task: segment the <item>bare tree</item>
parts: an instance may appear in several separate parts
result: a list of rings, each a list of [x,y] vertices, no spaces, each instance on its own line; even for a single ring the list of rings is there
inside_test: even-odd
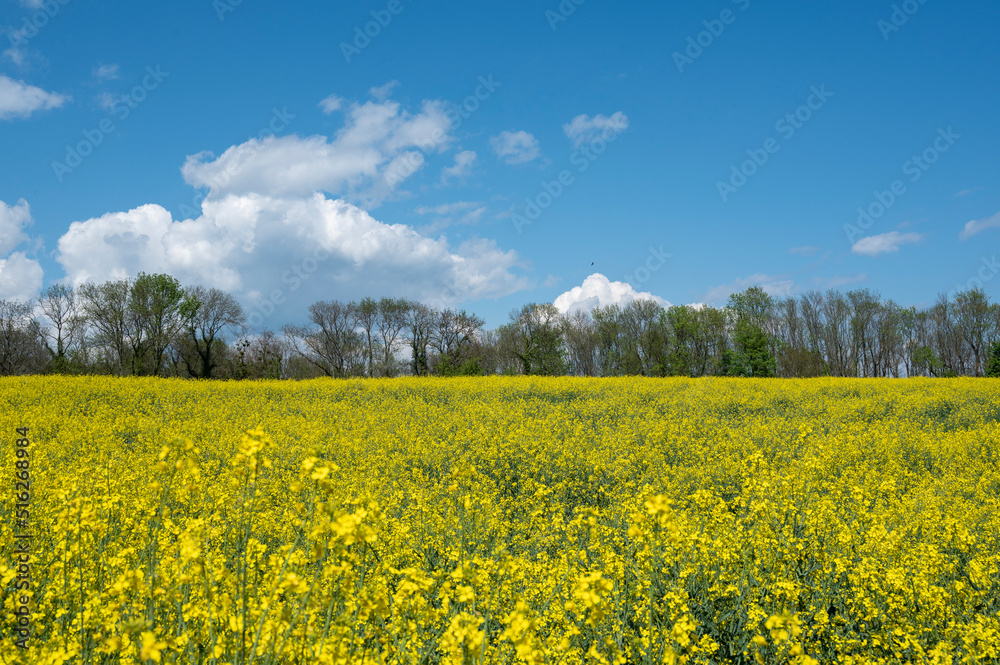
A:
[[[410,308],[410,303],[403,299],[381,298],[378,303],[377,318],[376,325],[381,343],[381,373],[385,376],[390,377],[395,375],[397,371],[396,351],[399,345],[401,335],[406,325],[407,315]]]
[[[437,312],[432,308],[417,302],[411,302],[409,308],[406,319],[406,326],[411,353],[411,371],[414,376],[428,375],[430,367],[428,350],[432,337],[437,316]]]
[[[13,300],[0,300],[0,375],[8,376],[39,373],[44,370],[47,355],[42,335],[41,327],[32,314],[32,309],[29,304]]]
[[[39,296],[38,303],[44,315],[49,321],[51,325],[42,329],[44,340],[53,362],[53,369],[57,372],[67,371],[69,367],[68,354],[81,342],[85,332],[84,321],[75,290],[72,287],[60,284],[52,284]]]
[[[823,302],[823,342],[826,350],[828,363],[834,376],[857,376],[857,368],[851,345],[851,308],[847,301],[839,291],[835,290],[828,292]]]
[[[436,369],[451,372],[456,370],[469,359],[469,350],[473,345],[484,324],[484,320],[463,310],[459,311],[448,309],[436,313],[430,341],[430,347],[436,351],[435,364],[443,363],[446,367]]]
[[[284,377],[284,368],[288,360],[288,350],[284,342],[273,331],[266,329],[256,335],[245,335],[235,342],[229,354],[230,375],[237,379],[278,379]]]
[[[352,303],[355,318],[361,334],[364,351],[365,371],[368,377],[374,377],[375,356],[374,348],[378,315],[378,302],[367,296],[358,303]]]
[[[594,319],[588,311],[581,309],[576,309],[573,313],[564,315],[562,321],[563,335],[567,351],[567,359],[571,372],[576,375],[585,376],[595,376],[599,373],[597,346],[597,339]]]
[[[130,282],[127,280],[109,281],[99,285],[88,283],[82,285],[78,290],[83,299],[83,311],[88,323],[95,331],[93,343],[104,350],[114,372],[120,375],[126,375],[131,364],[130,355],[129,299],[131,288]]]
[[[986,294],[982,289],[977,288],[967,291],[957,293],[955,297],[954,310],[956,332],[961,336],[971,356],[965,364],[972,375],[983,376],[990,349],[989,342],[994,333],[995,319],[993,309]]]
[[[204,379],[212,378],[213,373],[219,365],[224,348],[223,336],[226,332],[235,333],[246,324],[246,315],[243,309],[232,295],[218,289],[199,286],[188,290],[188,298],[198,303],[196,312],[187,325],[181,345],[181,357],[188,372],[192,377]]]
[[[313,326],[286,326],[284,330],[295,353],[310,362],[330,377],[345,378],[357,372],[363,362],[362,339],[357,330],[357,321],[355,309],[352,304],[345,304],[338,301],[326,301],[312,304],[309,308],[310,320]]]
[[[946,376],[953,375],[961,375],[965,373],[964,360],[962,352],[963,339],[960,332],[957,328],[955,320],[955,305],[946,294],[941,294],[930,309],[929,313],[933,328],[932,347],[940,366],[938,374]]]

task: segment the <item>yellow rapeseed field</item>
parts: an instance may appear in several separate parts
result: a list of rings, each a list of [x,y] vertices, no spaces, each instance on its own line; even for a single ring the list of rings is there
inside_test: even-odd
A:
[[[497,378],[208,383],[155,379],[29,377],[0,380],[0,456],[3,479],[0,531],[0,662],[15,663],[1000,663],[1000,380],[819,380]],[[19,591],[15,517],[18,427],[29,427],[31,587]],[[24,651],[18,647],[19,597],[29,595],[31,636]]]

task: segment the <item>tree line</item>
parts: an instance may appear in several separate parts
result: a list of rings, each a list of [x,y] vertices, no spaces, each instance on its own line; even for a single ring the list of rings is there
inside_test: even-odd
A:
[[[483,319],[464,310],[434,308],[412,300],[389,298],[316,302],[309,306],[307,323],[256,332],[249,328],[247,314],[232,294],[213,288],[185,287],[169,275],[141,273],[135,278],[72,286],[50,285],[34,302],[0,301],[0,375],[79,374],[227,379],[492,375],[816,377],[1000,376],[1000,308],[980,288],[940,297],[929,308],[903,307],[871,290],[809,292],[797,297],[775,298],[756,285],[730,297],[725,307],[679,305],[667,307],[645,300],[563,314],[551,303],[529,303],[511,313],[506,324],[487,330]]]

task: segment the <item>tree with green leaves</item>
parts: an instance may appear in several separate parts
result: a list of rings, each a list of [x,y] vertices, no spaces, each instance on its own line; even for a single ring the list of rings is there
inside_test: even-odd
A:
[[[1000,342],[996,342],[992,347],[987,363],[985,371],[985,376],[995,378],[1000,378]]]
[[[728,308],[732,313],[733,321],[733,332],[732,336],[734,349],[723,352],[720,370],[725,374],[733,376],[774,377],[777,371],[775,351],[776,341],[768,331],[772,323],[772,317],[775,305],[773,298],[758,286],[754,286],[741,293],[737,293],[730,296]]]
[[[515,353],[521,364],[522,373],[526,375],[541,375],[550,376],[565,375],[567,368],[561,335],[560,314],[554,305],[530,303],[517,310],[512,311],[507,329],[514,342]]]
[[[139,375],[147,373],[154,376],[161,375],[166,349],[176,341],[188,326],[200,307],[198,300],[186,293],[178,280],[166,274],[148,274],[140,272],[131,288],[128,306],[133,349],[132,364],[133,374]]]

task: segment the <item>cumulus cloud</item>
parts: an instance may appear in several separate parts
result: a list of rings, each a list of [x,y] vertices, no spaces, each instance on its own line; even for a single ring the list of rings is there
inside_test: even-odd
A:
[[[730,295],[743,291],[752,286],[758,286],[771,296],[783,298],[791,295],[797,290],[793,280],[784,279],[780,276],[774,276],[758,273],[744,278],[739,278],[730,283],[714,287],[704,295],[703,300],[710,305],[719,306],[725,305]]]
[[[228,149],[217,159],[205,152],[189,157],[181,170],[187,183],[209,189],[198,211],[185,212],[186,219],[176,221],[166,209],[154,203],[75,222],[59,240],[56,256],[72,285],[132,277],[140,271],[169,273],[185,284],[215,287],[231,292],[250,310],[262,314],[284,308],[283,321],[301,314],[311,302],[333,298],[347,300],[373,295],[413,298],[437,306],[451,306],[466,300],[501,297],[532,286],[517,252],[503,250],[493,241],[475,238],[455,245],[443,237],[435,239],[411,226],[381,221],[351,200],[376,201],[421,167],[426,155],[448,148],[450,123],[440,103],[425,101],[419,113],[409,113],[395,102],[365,102],[344,109],[344,127],[331,138],[321,136],[254,139]],[[487,209],[482,203],[461,202],[418,211],[422,214],[435,215],[452,223],[475,223]],[[469,155],[456,159],[456,164],[468,163]]]
[[[476,152],[469,150],[456,153],[454,166],[443,168],[441,178],[442,183],[446,183],[452,178],[460,180],[468,175],[476,161],[477,157]]]
[[[43,278],[43,270],[37,261],[28,257],[22,252],[15,252],[4,259],[0,259],[0,299],[30,302],[41,291]]]
[[[620,134],[628,128],[628,117],[620,111],[609,117],[599,114],[593,117],[583,114],[576,116],[568,123],[563,126],[564,132],[573,144],[574,148],[578,147],[584,143],[594,140],[606,134]]]
[[[185,283],[219,287],[246,299],[257,293],[266,297],[277,289],[291,301],[296,280],[312,279],[314,283],[297,294],[298,309],[316,300],[331,297],[346,299],[374,293],[415,298],[428,302],[451,304],[467,299],[498,297],[529,287],[527,279],[515,273],[521,264],[516,252],[500,250],[493,241],[475,239],[453,247],[444,239],[429,239],[407,225],[383,223],[350,203],[317,193],[304,197],[275,197],[257,194],[231,196],[202,203],[202,216],[178,222],[161,206],[151,205],[73,223],[59,242],[57,258],[74,286],[89,280],[98,282],[135,275],[139,271],[169,273]],[[313,273],[297,278],[295,270],[309,259]]]
[[[490,138],[490,144],[496,154],[508,164],[518,164],[532,161],[541,155],[538,142],[532,134],[523,131],[504,131],[497,135]]]
[[[307,196],[315,192],[326,192],[374,206],[392,194],[402,183],[421,169],[425,162],[425,155],[445,150],[452,140],[449,132],[452,127],[443,104],[435,101],[425,101],[420,112],[413,114],[406,111],[396,101],[351,104],[346,112],[345,125],[332,140],[320,135],[255,138],[228,149],[218,158],[206,151],[189,157],[181,170],[185,181],[197,188],[209,187],[208,200],[217,200],[231,195],[244,196],[253,193],[272,197]]]
[[[980,220],[971,220],[965,224],[959,236],[960,240],[964,241],[990,228],[1000,228],[1000,212],[991,217]]]
[[[624,306],[635,300],[651,300],[665,307],[669,307],[670,303],[664,299],[647,292],[639,292],[628,283],[616,281],[612,282],[604,274],[596,273],[587,277],[580,286],[575,287],[557,297],[553,304],[562,313],[572,313],[580,310],[589,312],[596,308],[612,305]]]
[[[32,219],[29,205],[24,199],[20,199],[15,205],[11,206],[0,200],[0,255],[6,255],[13,251],[20,244],[28,239],[25,229],[32,224]]]
[[[0,256],[7,257],[0,260],[0,299],[15,299],[25,301],[32,299],[41,289],[43,272],[38,262],[30,258],[23,252],[14,250],[29,239],[24,230],[32,224],[29,204],[21,198],[13,207],[0,200]]]
[[[44,91],[43,89],[0,75],[0,120],[8,120],[14,118],[26,118],[36,111],[61,107],[70,97]]]
[[[874,257],[886,253],[898,252],[901,245],[919,242],[925,237],[921,233],[901,233],[896,231],[861,238],[853,244],[852,249],[853,253]]]

